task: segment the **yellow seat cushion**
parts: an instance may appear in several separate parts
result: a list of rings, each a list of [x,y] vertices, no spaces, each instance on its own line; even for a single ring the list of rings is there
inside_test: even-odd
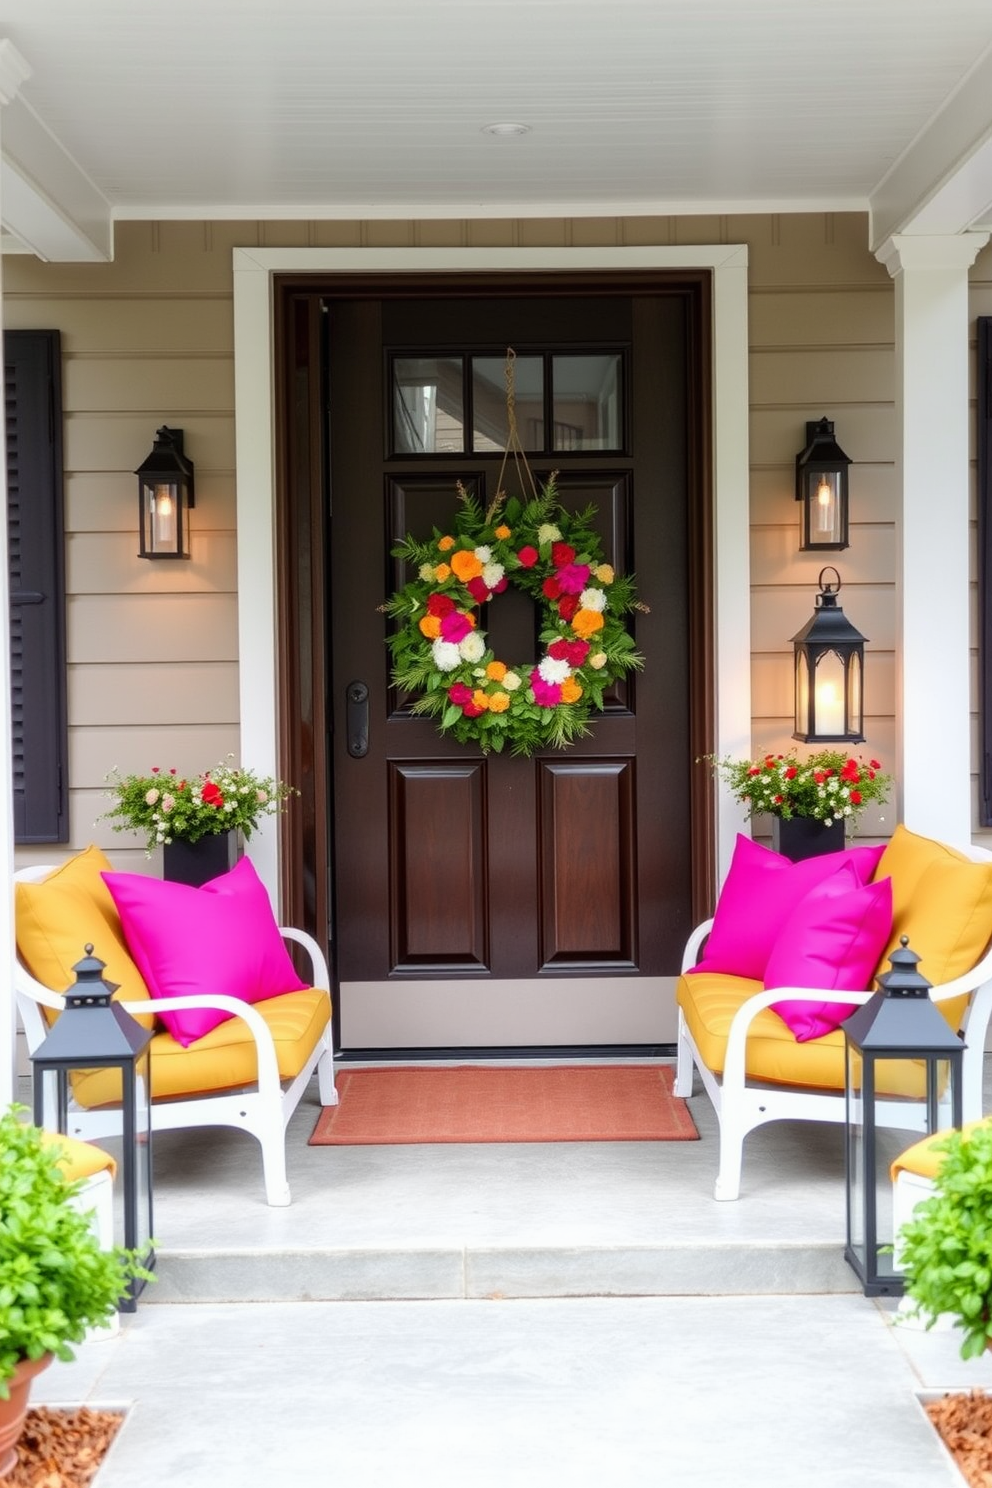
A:
[[[947,1129],[933,1135],[923,1138],[905,1150],[891,1164],[891,1177],[894,1182],[899,1173],[903,1171],[928,1179],[934,1179],[946,1154],[938,1149],[939,1145],[949,1137],[953,1129]],[[967,1123],[961,1129],[964,1137],[980,1126],[992,1124],[992,1117],[986,1117],[981,1120]]]
[[[116,1170],[116,1162],[112,1156],[93,1144],[56,1132],[42,1131],[42,1141],[45,1146],[58,1149],[57,1161],[68,1182],[90,1177],[102,1171],[109,1171],[112,1177]]]
[[[248,1086],[257,1082],[257,1061],[254,1041],[242,1018],[230,1018],[185,1048],[166,1032],[157,1033],[150,1044],[152,1097],[154,1101]],[[280,1078],[286,1080],[296,1077],[312,1053],[332,1014],[329,994],[325,989],[307,989],[260,1001],[253,1006],[261,1014],[273,1035]],[[73,1082],[73,1094],[81,1106],[90,1107],[117,1103],[120,1098],[120,1082],[115,1070],[78,1071]]]
[[[845,1035],[841,1029],[800,1044],[778,1014],[766,1007],[752,1021],[746,1047],[746,1074],[749,1079],[784,1085],[843,1092],[845,1088]],[[733,1016],[747,999],[763,989],[760,981],[706,972],[680,976],[675,995],[704,1064],[718,1075],[724,1071],[727,1040]],[[882,1061],[877,1068],[877,1090],[880,1095],[920,1098],[925,1092],[925,1068],[920,1062]]]
[[[889,959],[904,933],[909,937],[910,949],[921,958],[919,969],[932,985],[941,985],[967,972],[978,962],[992,939],[992,862],[974,862],[950,847],[914,833],[899,823],[883,853],[874,875],[875,880],[891,877],[893,897],[893,924],[890,942],[877,968],[879,973],[889,970]],[[967,998],[960,998],[937,1004],[953,1029],[959,1029]]]
[[[780,1017],[769,1008],[761,1011],[753,1022],[747,1045],[746,1072],[751,1079],[843,1091],[845,1080],[845,1039],[840,1030],[800,1044]],[[716,1073],[723,1073],[730,1024],[741,1004],[764,988],[760,981],[720,974],[703,972],[679,977],[676,998],[704,1064]]]
[[[131,1002],[150,1001],[149,991],[127,948],[117,910],[101,874],[113,867],[99,848],[92,845],[68,859],[39,883],[17,882],[15,886],[16,943],[20,957],[30,973],[45,987],[62,993],[75,981],[73,967],[84,957],[86,944],[93,944],[94,954],[105,963],[104,979],[119,985],[115,998]],[[144,1027],[155,1027],[155,1015],[136,1015]]]

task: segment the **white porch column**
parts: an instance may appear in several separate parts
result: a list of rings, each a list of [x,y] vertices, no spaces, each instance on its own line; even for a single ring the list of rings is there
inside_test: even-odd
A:
[[[12,991],[15,954],[13,899],[14,839],[11,787],[13,769],[12,740],[9,603],[9,580],[6,460],[0,462],[0,507],[5,517],[0,523],[0,711],[3,721],[0,731],[0,922],[0,1109],[5,1108],[13,1098],[15,1069],[15,1005]],[[30,74],[30,69],[8,39],[0,40],[0,142],[2,138],[2,110],[16,95],[21,84]],[[7,448],[3,403],[0,399],[0,449]],[[0,272],[0,345],[3,329],[2,271]]]
[[[876,253],[895,281],[897,465],[903,504],[897,524],[896,605],[896,779],[901,820],[913,830],[957,843],[969,843],[972,833],[969,648],[968,270],[990,235],[967,233],[955,237],[892,236]],[[933,758],[940,751],[942,790],[933,790]]]

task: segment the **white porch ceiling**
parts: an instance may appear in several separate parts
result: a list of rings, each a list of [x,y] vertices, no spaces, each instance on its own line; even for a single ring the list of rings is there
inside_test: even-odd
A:
[[[120,219],[529,216],[870,210],[873,247],[891,232],[951,233],[992,224],[992,0],[678,0],[193,0],[0,0],[0,145],[0,211],[8,240],[47,259],[99,258],[111,255],[113,222]],[[508,120],[530,126],[519,136],[493,137],[483,127]]]

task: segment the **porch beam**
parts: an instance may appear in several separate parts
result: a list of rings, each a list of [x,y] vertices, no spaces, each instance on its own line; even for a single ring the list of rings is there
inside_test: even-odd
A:
[[[113,258],[113,229],[111,205],[17,91],[32,71],[8,39],[0,40],[0,99],[5,106],[4,132],[0,141],[0,186],[3,228],[33,253],[45,262],[106,262]]]
[[[949,237],[966,232],[981,219],[992,201],[992,126],[989,119],[988,100],[992,92],[992,48],[983,54],[932,121],[887,172],[870,196],[870,245],[880,259],[897,235],[910,233]]]
[[[896,773],[900,817],[914,831],[959,843],[969,843],[973,831],[970,735],[968,340],[968,270],[990,234],[972,233],[949,237],[893,236],[876,251],[895,283],[897,471],[902,506],[897,525],[896,604]],[[934,788],[934,758],[940,756],[940,791]]]

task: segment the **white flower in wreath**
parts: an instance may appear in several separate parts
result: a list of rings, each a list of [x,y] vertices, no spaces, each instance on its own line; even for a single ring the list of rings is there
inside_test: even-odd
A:
[[[500,684],[504,690],[511,693],[517,690],[521,685],[522,679],[518,674],[512,671],[508,671],[504,676]]]
[[[543,680],[550,684],[564,682],[571,674],[571,668],[567,661],[549,657],[545,657],[538,666],[538,671]]]
[[[608,658],[605,652],[598,652],[588,658],[588,662],[589,666],[597,670],[603,668],[606,664]]]
[[[597,612],[603,612],[607,607],[607,597],[601,589],[591,587],[582,591],[580,598],[580,606],[585,609]]]
[[[433,641],[431,649],[433,662],[437,669],[443,672],[449,672],[454,670],[462,663],[462,657],[458,645],[439,638]]]
[[[484,637],[476,631],[471,631],[458,644],[457,648],[462,658],[469,662],[479,661],[485,653],[486,645]]]
[[[561,540],[561,533],[559,528],[555,524],[546,523],[539,526],[537,535],[539,543],[555,542]]]
[[[504,565],[496,562],[485,562],[481,577],[489,590],[494,590],[503,578],[505,573]]]
[[[484,565],[489,563],[492,559],[492,552],[490,547],[486,545],[480,545],[474,549],[474,556]]]

